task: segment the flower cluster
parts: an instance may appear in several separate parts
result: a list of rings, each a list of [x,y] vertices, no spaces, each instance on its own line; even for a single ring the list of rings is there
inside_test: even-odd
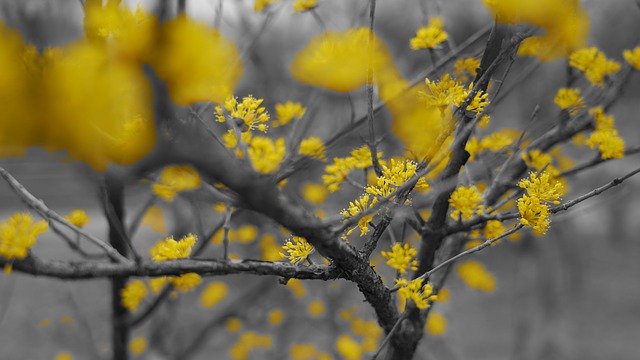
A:
[[[295,0],[293,7],[294,11],[298,12],[302,12],[307,11],[313,9],[318,6],[317,1],[318,0]]]
[[[242,360],[249,359],[251,352],[256,349],[271,349],[273,341],[270,335],[261,335],[251,331],[241,334],[236,343],[232,345],[229,351],[230,358],[233,360]]]
[[[589,48],[585,48],[572,52],[569,57],[569,65],[574,68],[582,72],[591,83],[598,86],[602,86],[606,77],[614,74],[619,71],[620,67],[619,63],[613,60],[607,58],[605,54],[595,47],[591,47]]]
[[[341,211],[341,215],[346,219],[350,217],[358,216],[361,213],[366,211],[377,203],[377,197],[372,197],[368,194],[363,194],[357,199],[351,202],[349,202],[349,206]],[[369,231],[369,224],[373,218],[373,214],[368,214],[370,215],[362,216],[359,220],[357,226],[360,230],[360,236],[366,235]],[[355,227],[348,230],[346,234],[347,236],[351,234],[355,229]]]
[[[154,194],[166,201],[171,202],[178,193],[191,190],[194,190],[200,187],[202,181],[197,171],[193,167],[186,165],[174,165],[170,166],[167,166],[161,171],[159,180],[151,186]]]
[[[48,230],[48,225],[46,221],[39,221],[35,222],[29,213],[23,213],[19,212],[14,214],[3,223],[0,224],[0,255],[8,260],[19,260],[23,259],[27,256],[29,251],[37,243],[37,238]]]
[[[321,138],[317,137],[307,137],[300,142],[299,150],[299,154],[305,156],[311,157],[320,160],[326,160],[326,149],[324,144]]]
[[[478,290],[489,293],[495,291],[496,285],[495,277],[485,268],[483,264],[477,261],[469,260],[470,261],[465,261],[459,264],[457,268],[457,274],[469,288]]]
[[[551,172],[546,170],[539,174],[534,172],[530,173],[529,179],[522,179],[518,185],[522,188],[526,190],[526,194],[518,199],[517,206],[521,216],[520,224],[531,227],[537,234],[545,234],[550,224],[549,215],[550,217],[550,211],[547,204],[551,203],[556,204],[560,203],[560,198],[564,195],[565,191],[564,183],[558,179],[558,177]]]
[[[83,228],[90,220],[89,216],[87,214],[84,210],[80,209],[74,209],[67,215],[65,217],[66,220],[73,225],[79,228]]]
[[[279,169],[280,165],[285,158],[286,152],[285,142],[284,138],[279,138],[274,141],[273,139],[266,137],[256,137],[251,138],[248,144],[248,155],[253,167],[257,172],[267,174],[273,173]]]
[[[193,234],[188,234],[177,241],[170,237],[160,241],[153,245],[149,251],[149,254],[152,259],[157,262],[171,260],[189,258],[191,251],[197,240],[197,236]]]
[[[142,280],[133,280],[129,281],[121,291],[121,302],[122,306],[132,312],[137,311],[140,304],[148,294],[148,290],[145,284]]]
[[[444,28],[444,22],[442,18],[438,17],[433,17],[429,19],[428,24],[418,29],[415,37],[410,40],[410,45],[412,50],[429,49],[433,49],[448,39],[448,35]]]
[[[390,252],[381,251],[381,255],[388,260],[387,261],[386,264],[395,269],[401,274],[405,274],[408,268],[415,271],[418,267],[418,263],[415,257],[417,254],[417,249],[409,244],[407,243],[403,244],[395,243],[392,247]]]
[[[606,114],[602,107],[597,107],[590,110],[589,113],[593,116],[595,123],[595,130],[586,141],[586,145],[593,149],[598,148],[603,159],[620,158],[624,157],[624,148],[625,144],[623,139],[619,135],[618,131],[615,127],[615,122],[613,116]]]
[[[417,308],[423,310],[429,308],[431,302],[436,301],[438,296],[434,294],[432,285],[428,283],[423,283],[423,279],[417,278],[410,281],[402,278],[396,280],[396,286],[399,286],[398,294],[400,301],[400,308],[404,310],[407,300],[412,300],[415,304]]]
[[[376,181],[372,185],[368,185],[365,189],[366,193],[374,196],[383,197],[388,197],[396,191],[401,186],[416,175],[417,171],[417,164],[415,161],[402,159],[391,159],[390,162],[381,162],[382,176],[376,177]],[[429,186],[424,177],[418,179],[415,188],[423,191],[428,190]]]
[[[476,214],[482,212],[484,208],[482,204],[483,200],[481,194],[475,186],[459,186],[454,190],[449,199],[449,204],[452,206],[453,210],[450,215],[454,219],[462,218],[464,220],[469,220]]]
[[[273,127],[277,127],[286,125],[290,123],[293,119],[299,119],[303,117],[306,111],[305,107],[301,103],[288,101],[284,103],[279,103],[275,104],[276,120],[272,123]]]
[[[637,47],[631,50],[626,50],[623,52],[623,56],[626,61],[630,64],[632,68],[636,70],[640,70],[640,47]]]
[[[314,249],[312,245],[308,243],[306,239],[302,237],[294,236],[285,243],[282,247],[288,254],[288,259],[291,263],[296,264],[303,261],[307,259]],[[280,257],[287,257],[284,253],[280,252]]]
[[[274,3],[279,0],[255,0],[254,5],[254,11],[257,12],[261,12],[265,10],[266,8]]]
[[[231,96],[225,100],[223,105],[217,105],[215,108],[216,120],[221,123],[226,123],[225,110],[238,127],[241,132],[246,132],[254,130],[265,132],[267,131],[270,118],[269,114],[262,105],[264,99],[257,99],[250,95],[243,98],[241,102],[238,102],[237,97]]]
[[[332,163],[325,167],[325,173],[322,177],[323,182],[327,187],[330,192],[335,192],[339,190],[343,182],[344,182],[351,171],[357,169],[366,169],[372,166],[371,152],[367,146],[363,146],[353,150],[349,156],[341,158],[334,158]],[[382,152],[377,152],[379,158],[383,155]]]
[[[579,89],[575,88],[560,88],[554,97],[554,101],[557,106],[564,110],[567,110],[570,114],[574,115],[581,109],[585,107],[585,104]]]

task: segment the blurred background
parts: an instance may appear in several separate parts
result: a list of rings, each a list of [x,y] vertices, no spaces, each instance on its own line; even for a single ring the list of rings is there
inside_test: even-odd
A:
[[[519,242],[509,242],[476,255],[497,278],[497,291],[487,295],[467,288],[457,276],[451,276],[446,286],[451,292],[451,301],[436,304],[434,310],[445,316],[449,326],[443,336],[425,336],[416,359],[638,359],[637,341],[640,337],[640,180],[632,178],[629,182],[554,218],[550,232],[542,239],[525,235]],[[212,280],[227,282],[231,290],[228,299],[212,310],[201,309],[197,300],[199,291],[171,300],[155,317],[133,333],[148,338],[151,349],[139,358],[160,359],[185,352],[202,328],[206,340],[189,354],[192,359],[227,359],[227,349],[238,336],[224,327],[228,318],[240,316],[246,329],[273,334],[275,346],[253,358],[286,358],[289,343],[314,343],[319,348],[333,353],[336,334],[348,331],[348,323],[338,315],[341,310],[356,308],[359,317],[373,319],[371,310],[350,282],[304,282],[307,294],[300,298],[274,278],[236,275]],[[306,103],[313,116],[307,132],[327,139],[352,115],[346,96],[305,87],[292,79],[288,67],[296,52],[323,29],[339,30],[367,24],[368,0],[321,0],[316,12],[322,23],[309,13],[293,13],[290,1],[284,0],[270,17],[253,11],[253,1],[223,1],[220,29],[244,50],[245,73],[236,94],[260,96],[272,113],[274,103],[290,100]],[[0,359],[49,359],[64,349],[80,360],[109,354],[109,286],[107,280],[65,281],[14,274],[0,277]],[[442,16],[454,46],[492,21],[479,0],[378,0],[376,32],[385,42],[404,76],[412,79],[431,64],[427,53],[410,50],[408,41],[429,16]],[[0,159],[0,165],[51,208],[63,214],[80,207],[92,217],[86,231],[106,238],[106,223],[100,206],[96,176],[85,167],[39,149],[32,149],[22,158]],[[536,103],[542,107],[532,133],[540,133],[557,120],[552,95],[566,82],[566,64],[561,61],[545,63],[528,72],[535,60],[518,58],[504,88],[510,90],[493,114],[489,131],[506,127],[523,129]],[[82,36],[82,8],[79,0],[0,0],[0,19],[40,49],[66,44]],[[607,56],[622,62],[622,50],[637,46],[640,32],[640,9],[634,0],[584,0],[592,20],[590,45],[598,46]],[[628,146],[640,145],[640,76],[636,72],[611,111]],[[607,163],[570,178],[571,198],[603,184],[639,165],[638,155]],[[50,234],[41,237],[34,251],[49,259],[71,259],[67,245]],[[188,0],[187,14],[214,25],[220,7],[219,0]],[[0,220],[25,207],[5,183],[0,183]],[[127,213],[132,217],[149,196],[149,185],[141,184],[127,188]],[[379,119],[378,133],[387,135],[381,147],[386,154],[400,154],[403,150],[390,132],[387,113]],[[305,181],[320,179],[321,164],[291,178],[286,190],[297,195]],[[365,128],[342,139],[328,154],[341,157],[367,134]],[[322,209],[333,216],[352,198],[342,193],[332,195]],[[135,240],[143,250],[164,236],[145,226]],[[286,321],[277,329],[265,322],[266,312],[275,308],[287,309]],[[562,150],[578,163],[592,159],[595,154],[567,145]],[[245,258],[258,257],[257,243],[235,246],[232,251]],[[260,236],[269,231],[249,216],[238,216],[233,226],[256,225]],[[352,94],[358,118],[366,113],[364,90]],[[310,315],[306,305],[320,299],[327,309],[320,315]],[[128,1],[129,5],[154,9],[155,0]],[[208,208],[203,216],[209,224],[223,216]],[[464,56],[479,56],[483,41],[465,51]],[[177,229],[168,210],[166,219],[169,233]],[[211,257],[220,256],[220,246],[212,246],[207,254]],[[446,48],[435,54],[444,57]]]

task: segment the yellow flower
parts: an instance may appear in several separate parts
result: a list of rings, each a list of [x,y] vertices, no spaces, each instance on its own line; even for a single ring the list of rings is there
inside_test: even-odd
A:
[[[481,194],[475,186],[460,186],[454,190],[449,199],[449,203],[454,209],[449,216],[456,220],[460,217],[464,220],[469,220],[477,213],[483,212],[482,200],[483,201]]]
[[[310,316],[311,316],[315,318],[319,317],[325,314],[326,310],[324,302],[320,300],[315,300],[308,304],[307,310]]]
[[[589,114],[593,116],[596,130],[615,129],[615,121],[612,115],[606,114],[604,108],[600,106],[593,108],[589,110]]]
[[[589,147],[593,149],[598,148],[601,154],[602,159],[620,158],[624,158],[624,148],[625,144],[624,139],[621,138],[615,128],[611,129],[600,129],[593,132],[586,142]]]
[[[182,293],[186,293],[194,289],[201,283],[202,279],[200,275],[196,273],[186,273],[179,276],[171,277],[170,280],[175,289]]]
[[[483,264],[477,261],[469,260],[470,261],[465,261],[459,264],[457,271],[458,275],[469,288],[489,293],[494,292],[496,287],[496,283],[495,279],[491,273],[487,271]]]
[[[167,202],[171,202],[177,193],[185,191],[194,190],[200,187],[202,181],[197,171],[192,167],[188,165],[174,165],[164,167],[160,174],[160,180],[152,185],[152,192]]]
[[[418,262],[414,258],[417,254],[417,249],[407,243],[403,244],[395,243],[392,247],[390,252],[381,251],[381,255],[388,260],[387,261],[386,264],[395,269],[401,274],[405,274],[408,268],[415,271],[417,268]]]
[[[377,203],[377,199],[374,196],[370,203],[371,196],[367,194],[363,194],[357,199],[352,202],[349,202],[348,208],[341,211],[341,215],[345,218],[353,217],[367,210],[372,207]],[[369,232],[369,228],[368,224],[373,220],[373,214],[368,214],[370,215],[363,216],[358,222],[357,226],[360,230],[360,236],[364,236]],[[349,235],[355,230],[355,226],[347,231],[347,235]]]
[[[76,210],[72,210],[69,214],[65,216],[65,219],[71,223],[73,225],[79,228],[83,228],[90,220],[89,216],[87,214],[84,210],[80,209],[74,209]]]
[[[183,259],[189,257],[191,253],[191,251],[197,240],[197,236],[193,234],[187,234],[178,241],[174,240],[173,237],[169,237],[154,244],[149,251],[149,254],[152,259],[157,262],[168,260]]]
[[[287,281],[287,286],[291,291],[295,297],[299,299],[303,297],[307,294],[307,291],[303,284],[301,280],[295,279],[289,279],[288,283]]]
[[[552,156],[550,154],[543,152],[538,149],[535,149],[521,155],[522,159],[528,167],[532,168],[539,171],[546,167],[550,166],[553,160]]]
[[[624,59],[636,70],[640,70],[640,47],[637,47],[631,50],[624,50],[623,55]]]
[[[293,7],[294,11],[298,12],[302,12],[310,10],[318,6],[317,1],[318,0],[295,0]]]
[[[288,101],[284,103],[277,103],[275,106],[276,116],[276,120],[273,124],[274,127],[277,127],[289,124],[293,119],[299,119],[303,117],[306,111],[305,107],[301,103]]]
[[[260,12],[264,11],[267,7],[275,3],[278,0],[255,0],[254,5],[254,11],[256,12]]]
[[[409,298],[414,302],[417,308],[423,310],[429,308],[430,302],[437,301],[437,296],[433,294],[433,288],[431,284],[425,282],[424,285],[422,279],[419,278],[409,281],[405,279],[396,279],[396,285],[400,287],[398,291],[398,295],[400,300],[400,307],[403,311]]]
[[[605,54],[595,47],[585,48],[572,52],[569,57],[569,65],[574,68],[582,72],[592,84],[600,86],[604,84],[605,77],[612,75],[619,71],[620,65],[618,62],[608,59]]]
[[[367,28],[358,28],[340,32],[326,32],[311,40],[309,44],[297,54],[291,65],[291,72],[294,78],[303,83],[328,89],[339,92],[349,92],[357,89],[367,83],[369,63],[373,66],[375,74],[391,63],[391,58],[386,48]],[[372,48],[368,47],[370,35],[374,36]]]
[[[261,335],[251,331],[242,334],[237,341],[229,350],[229,354],[232,360],[248,360],[252,351],[259,348],[264,349],[271,349],[273,341],[271,337],[267,335]]]
[[[155,277],[150,279],[149,282],[149,286],[154,294],[156,294],[160,293],[167,284],[169,281],[169,277],[165,276],[160,276],[162,277]]]
[[[486,224],[485,228],[484,229],[484,236],[487,240],[495,238],[501,235],[506,232],[506,229],[504,225],[500,221],[496,220],[489,220]]]
[[[538,56],[541,60],[546,61],[566,56],[573,51],[581,48],[586,44],[589,28],[589,18],[587,13],[581,6],[580,2],[573,0],[483,0],[484,4],[496,18],[497,22],[510,24],[525,23],[537,26],[544,29],[544,34],[539,36],[533,36],[524,40],[519,55],[531,55]]]
[[[410,160],[401,160],[391,159],[390,163],[382,163],[382,176],[376,177],[376,181],[374,185],[370,185],[365,188],[365,192],[375,196],[388,197],[401,186],[405,184],[410,179],[414,177],[417,172],[417,162]],[[416,184],[416,189],[422,190],[426,190],[430,187],[424,178],[420,178]]]
[[[316,205],[321,204],[325,202],[328,195],[328,191],[327,187],[321,184],[311,183],[305,183],[302,188],[302,195],[305,200],[310,203]]]
[[[579,110],[585,107],[584,99],[581,97],[580,90],[576,88],[562,88],[558,90],[554,99],[555,104],[562,109],[569,111],[573,116]]]
[[[362,348],[364,352],[373,352],[378,348],[378,344],[383,334],[382,330],[377,324],[375,320],[365,320],[358,318],[354,318],[350,320],[351,322],[351,330],[353,334],[362,337]]]
[[[274,326],[279,325],[283,322],[284,318],[284,312],[280,309],[274,309],[268,312],[267,319],[269,323],[269,324],[274,325]]]
[[[257,99],[250,95],[243,98],[239,103],[236,98],[231,96],[226,99],[223,105],[219,105],[215,107],[216,119],[218,122],[225,123],[226,121],[224,114],[223,107],[236,124],[243,133],[254,130],[266,132],[269,127],[265,124],[271,119],[268,113],[262,105],[264,99]],[[231,133],[235,136],[235,132]],[[248,140],[243,138],[243,141]],[[229,147],[236,147],[235,146],[227,146]]]
[[[480,141],[480,149],[489,150],[493,152],[497,152],[501,151],[510,146],[519,138],[520,132],[516,130],[512,129],[502,129],[492,133],[485,137]]]
[[[341,334],[338,338],[335,345],[337,351],[340,356],[345,360],[361,360],[363,355],[363,350],[360,344],[349,336],[345,334]]]
[[[441,313],[437,312],[432,312],[428,315],[425,326],[425,329],[430,335],[435,336],[442,336],[446,332],[447,328],[447,321],[445,317]]]
[[[460,83],[451,78],[450,74],[445,73],[438,82],[432,81],[425,79],[425,83],[428,91],[420,93],[426,101],[427,106],[436,107],[442,111],[451,106],[460,106],[467,96],[467,91]]]
[[[127,283],[125,287],[121,291],[121,302],[122,306],[132,312],[137,310],[140,304],[148,294],[147,288],[144,282],[140,280],[132,280]]]
[[[410,45],[412,50],[429,49],[433,49],[443,42],[447,40],[448,36],[447,32],[444,29],[444,23],[441,17],[431,17],[427,25],[418,29],[415,37],[410,40]]]
[[[557,180],[549,171],[546,170],[539,174],[531,171],[529,179],[521,179],[518,184],[519,187],[526,190],[527,194],[532,197],[538,198],[541,202],[550,202],[554,204],[560,204],[560,199],[565,193],[563,183]]]
[[[132,339],[129,343],[129,349],[130,353],[134,356],[137,356],[142,354],[146,351],[147,347],[147,342],[146,338],[139,336]]]
[[[474,77],[476,76],[477,70],[480,66],[480,58],[461,58],[456,60],[454,64],[454,74],[458,77],[466,73]]]
[[[148,227],[154,231],[161,234],[167,234],[165,223],[163,211],[161,207],[157,205],[153,205],[155,206],[150,207],[144,215],[142,220],[142,224]]]
[[[302,140],[299,147],[299,155],[307,156],[321,160],[326,160],[326,149],[323,142],[321,138],[317,137],[309,137]]]
[[[212,282],[205,288],[200,297],[200,305],[206,309],[211,309],[227,297],[228,291],[228,287],[225,283],[221,282]]]
[[[291,360],[332,360],[333,358],[331,355],[325,352],[318,351],[313,344],[291,344],[289,351],[289,355]]]
[[[239,332],[242,328],[243,325],[241,320],[236,317],[232,317],[227,320],[226,325],[227,331],[230,333],[235,333]]]
[[[30,249],[36,244],[38,236],[44,233],[48,230],[48,225],[46,221],[39,221],[35,222],[29,213],[17,212],[4,222],[0,224],[0,255],[8,260],[12,260],[16,259],[21,260],[27,256]]]
[[[549,216],[550,218],[550,213],[549,209],[539,198],[526,195],[524,195],[517,201],[518,210],[521,216],[520,221],[521,224],[532,228],[536,234],[541,235],[545,234],[549,227],[550,223]]]
[[[73,360],[73,356],[68,352],[60,352],[55,356],[54,360]]]
[[[288,254],[289,261],[294,264],[301,262],[307,259],[314,249],[312,245],[307,242],[305,238],[301,237],[294,236],[285,243],[282,247]],[[280,253],[281,257],[288,257],[284,253]]]
[[[261,255],[261,259],[267,261],[277,261],[281,259],[280,252],[280,246],[276,240],[275,236],[271,234],[265,234],[262,238],[259,244]]]
[[[283,138],[279,138],[274,142],[271,138],[265,137],[256,137],[251,138],[248,149],[248,154],[254,169],[260,173],[266,174],[273,173],[278,170],[286,154],[285,140]]]
[[[187,105],[197,102],[205,101],[222,102],[233,93],[234,88],[242,75],[242,64],[239,52],[235,44],[221,34],[218,30],[211,28],[184,15],[181,15],[163,24],[162,37],[159,47],[152,57],[152,64],[159,76],[167,83],[171,97],[178,105]]]

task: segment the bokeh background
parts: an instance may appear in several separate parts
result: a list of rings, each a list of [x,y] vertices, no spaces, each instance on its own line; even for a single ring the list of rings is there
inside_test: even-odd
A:
[[[525,236],[518,242],[509,242],[476,255],[498,279],[498,289],[491,295],[470,290],[454,275],[447,282],[452,300],[434,307],[448,319],[448,329],[442,337],[425,337],[415,358],[424,359],[633,359],[639,356],[640,327],[640,180],[633,180],[554,218],[550,232],[542,239]],[[370,307],[362,304],[362,297],[347,281],[304,283],[308,293],[300,299],[274,278],[234,275],[223,279],[231,287],[229,298],[212,310],[201,309],[197,301],[198,291],[171,301],[155,317],[133,333],[149,338],[151,349],[140,358],[162,359],[183,351],[197,333],[208,326],[203,344],[190,354],[196,359],[224,359],[236,335],[226,331],[225,320],[235,315],[242,318],[245,328],[274,335],[275,346],[254,358],[286,358],[288,343],[308,341],[331,353],[336,334],[347,330],[348,324],[338,316],[340,311],[356,306],[359,317],[372,318]],[[80,360],[109,354],[109,283],[105,280],[71,282],[16,274],[0,277],[0,359],[49,359],[64,349]],[[293,80],[287,67],[296,52],[323,29],[310,14],[294,14],[288,0],[264,27],[265,15],[252,12],[252,1],[224,1],[220,28],[245,52],[245,74],[236,94],[262,96],[271,112],[276,102],[291,100],[306,103],[313,114],[308,132],[326,138],[352,116],[347,97],[306,87]],[[375,32],[386,42],[404,76],[411,79],[431,64],[426,53],[411,51],[407,42],[428,16],[441,15],[455,45],[492,21],[479,0],[379,0]],[[106,224],[100,207],[97,178],[85,167],[39,149],[32,149],[22,158],[0,159],[1,165],[47,205],[61,213],[83,207],[92,218],[86,231],[106,237]],[[557,118],[551,97],[566,80],[566,65],[561,61],[542,64],[526,77],[521,76],[535,61],[518,58],[505,86],[509,93],[493,113],[491,129],[506,127],[522,129],[537,103],[542,109],[532,132],[542,133]],[[69,43],[82,35],[82,9],[78,0],[1,0],[0,19],[9,26],[19,29],[27,40],[41,48]],[[640,37],[640,8],[634,0],[584,0],[592,20],[590,44],[599,47],[610,57],[621,62],[621,50],[635,47]],[[640,75],[635,74],[611,112],[616,118],[619,130],[628,145],[640,144]],[[329,30],[366,24],[368,0],[321,0],[317,13]],[[638,155],[607,163],[571,178],[571,197],[596,187],[638,165]],[[64,242],[49,235],[42,237],[33,251],[54,260],[71,258]],[[188,0],[188,14],[214,25],[219,7],[219,0]],[[4,182],[0,184],[0,220],[25,207]],[[149,185],[139,184],[127,189],[127,213],[132,216],[149,195]],[[381,148],[390,155],[403,152],[390,131],[388,114],[380,118],[378,133],[387,134]],[[287,191],[297,194],[304,181],[318,180],[323,166],[315,166],[291,179]],[[339,156],[361,142],[366,128],[343,139],[329,154]],[[266,312],[276,307],[287,309],[287,321],[279,328],[270,327],[265,321]],[[163,236],[144,227],[135,241],[144,250]],[[595,155],[568,145],[562,149],[578,163],[591,159]],[[316,318],[308,315],[307,304],[318,299],[326,302],[326,314]],[[331,214],[345,205],[349,195],[332,195],[325,209]],[[257,256],[256,244],[238,245],[232,251],[244,257]],[[366,114],[364,90],[353,94],[357,116]],[[234,225],[261,224],[249,216],[240,216]],[[221,215],[207,208],[204,217],[211,224]],[[465,52],[465,56],[480,55],[482,42]],[[155,0],[126,1],[153,9]],[[211,246],[207,256],[220,256],[220,247]],[[168,231],[178,228],[167,215]],[[179,216],[189,224],[189,214]],[[390,239],[382,238],[385,248]]]

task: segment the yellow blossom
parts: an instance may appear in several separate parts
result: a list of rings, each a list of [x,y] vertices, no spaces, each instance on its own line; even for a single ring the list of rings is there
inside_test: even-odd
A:
[[[242,334],[237,341],[229,350],[229,354],[232,360],[249,360],[251,352],[256,349],[271,349],[273,342],[271,337],[267,335],[261,335],[251,331]]]
[[[283,322],[284,318],[284,312],[283,310],[278,308],[279,309],[274,309],[270,311],[267,315],[267,319],[269,323],[269,324],[274,325],[274,326],[279,325]]]
[[[527,166],[531,168],[539,171],[547,167],[552,163],[553,159],[551,155],[547,153],[543,152],[538,149],[534,149],[530,151],[521,155],[522,160],[524,161]]]
[[[182,293],[188,292],[194,289],[201,283],[202,279],[200,275],[196,273],[186,273],[179,276],[171,277],[170,280],[171,283],[175,289]]]
[[[191,253],[191,251],[197,240],[197,236],[193,234],[189,234],[176,241],[173,237],[169,237],[154,244],[149,251],[150,257],[156,262],[168,260],[183,259],[189,257]]]
[[[278,0],[255,0],[254,5],[254,11],[256,12],[260,12],[264,11],[267,7],[275,3]]]
[[[259,246],[261,253],[261,259],[267,261],[277,261],[281,259],[280,252],[280,246],[276,240],[275,236],[271,234],[265,234],[260,241]]]
[[[370,185],[365,188],[365,192],[375,196],[388,197],[399,187],[403,185],[409,180],[414,177],[417,172],[417,162],[410,160],[401,160],[391,159],[390,163],[385,163],[381,164],[382,170],[382,176],[376,177],[376,181],[374,185]],[[426,190],[430,187],[424,178],[420,178],[415,185],[416,189]]]
[[[307,294],[307,291],[304,285],[301,280],[295,279],[289,279],[288,283],[287,281],[287,286],[291,291],[295,297],[299,299],[303,297]]]
[[[137,310],[140,304],[148,294],[147,288],[144,282],[140,280],[132,280],[127,283],[125,287],[121,291],[121,302],[122,306],[132,312]]]
[[[374,196],[371,200],[371,196],[367,194],[363,194],[357,199],[352,202],[349,202],[348,208],[342,210],[341,214],[345,219],[347,218],[356,216],[372,207],[377,203],[377,199]],[[373,214],[369,214],[360,218],[357,226],[360,230],[360,236],[364,236],[369,232],[369,228],[368,224],[373,220]],[[356,227],[347,230],[347,235],[351,234]]]
[[[69,214],[65,216],[65,219],[71,223],[73,225],[79,228],[83,228],[89,221],[90,219],[86,212],[84,210],[80,209],[74,209],[76,210],[72,210]]]
[[[57,353],[54,359],[55,360],[73,360],[73,356],[68,352],[60,352],[58,353]]]
[[[450,77],[449,73],[445,73],[438,82],[432,81],[425,79],[425,83],[428,91],[420,93],[425,100],[427,106],[436,107],[442,111],[451,106],[460,106],[467,96],[467,91],[462,85]]]
[[[202,292],[199,300],[202,307],[206,309],[211,309],[227,297],[228,293],[228,286],[223,282],[212,282],[206,286],[206,287]]]
[[[307,11],[313,9],[318,6],[317,1],[318,0],[295,0],[293,7],[294,11],[298,12],[302,12]]]
[[[497,220],[489,220],[486,224],[486,225],[484,229],[484,237],[488,240],[493,239],[501,235],[506,232],[506,229],[503,223]]]
[[[164,167],[160,174],[159,182],[152,184],[152,192],[167,202],[171,202],[177,193],[185,191],[194,190],[200,187],[202,181],[197,171],[193,167],[186,165],[173,165]]]
[[[313,344],[291,344],[289,351],[289,355],[291,360],[333,360],[333,357],[327,353],[317,350]]]
[[[623,140],[619,135],[616,129],[602,129],[594,131],[585,143],[592,149],[598,148],[601,154],[602,159],[620,158],[624,158],[624,148],[625,144]]]
[[[360,344],[352,338],[346,334],[342,334],[337,338],[335,346],[337,351],[344,360],[361,360],[363,355],[363,350]]]
[[[444,29],[444,23],[441,17],[431,17],[427,25],[418,29],[415,37],[410,40],[410,45],[412,50],[429,49],[433,49],[443,42],[447,40],[448,36],[447,32]]]
[[[631,65],[633,69],[638,70],[640,70],[640,47],[637,47],[631,50],[624,50],[623,55],[624,59]]]
[[[483,208],[482,202],[483,200],[481,194],[475,186],[460,186],[454,190],[449,199],[449,204],[454,208],[450,215],[452,218],[457,220],[460,216],[464,220],[469,220],[477,213],[482,212]]]
[[[592,84],[600,86],[604,84],[605,77],[610,76],[619,71],[620,65],[618,62],[608,59],[605,54],[595,47],[588,48],[585,48],[572,52],[569,57],[569,65],[574,68],[582,72]]]
[[[455,61],[454,66],[454,74],[458,77],[466,73],[474,77],[476,76],[477,70],[480,66],[480,58],[460,58]]]
[[[550,213],[549,209],[539,198],[526,195],[523,195],[520,199],[519,197],[517,204],[520,215],[521,215],[520,222],[523,225],[531,227],[535,232],[537,234],[541,235],[545,234],[549,227],[550,223],[549,216],[550,218]]]
[[[305,238],[296,236],[293,237],[285,243],[282,247],[288,254],[289,261],[294,264],[301,262],[307,259],[314,249],[312,245],[307,242]],[[284,253],[279,253],[282,257],[288,257]]]
[[[555,104],[562,109],[569,111],[573,116],[579,110],[585,107],[584,101],[580,93],[580,90],[576,88],[562,88],[558,90],[554,99]]]
[[[265,107],[261,106],[264,100],[255,98],[251,95],[243,97],[242,102],[238,102],[236,98],[231,96],[226,99],[223,105],[219,105],[215,107],[216,119],[218,122],[225,123],[226,119],[224,109],[235,123],[238,128],[243,133],[255,130],[266,132],[268,128],[267,123],[271,119]]]
[[[550,202],[554,204],[558,204],[560,203],[559,199],[563,196],[564,192],[563,183],[557,180],[549,171],[546,170],[539,174],[531,172],[528,179],[521,179],[518,184],[519,187],[526,190],[527,194],[532,197],[535,197],[544,202]]]
[[[299,154],[305,156],[315,158],[321,160],[325,160],[326,156],[326,149],[324,144],[321,138],[317,137],[309,137],[302,140],[299,147]]]
[[[147,342],[146,338],[139,336],[134,338],[129,342],[129,350],[132,356],[137,356],[142,354],[146,351],[147,347]]]
[[[142,225],[144,225],[156,232],[165,235],[167,234],[163,211],[161,207],[157,205],[153,205],[155,206],[150,207],[144,215],[142,219]]]
[[[275,142],[271,138],[263,137],[253,137],[249,143],[248,154],[254,169],[260,173],[266,174],[273,173],[278,170],[286,154],[285,142],[283,138],[278,138]]]
[[[480,142],[480,148],[483,150],[489,150],[493,152],[497,152],[501,151],[510,146],[519,138],[520,132],[516,130],[506,128],[494,132],[490,134],[483,138]]]
[[[8,219],[0,225],[0,255],[8,260],[22,260],[27,256],[29,251],[37,242],[37,238],[48,230],[48,225],[46,221],[39,221],[35,222],[30,214],[25,212],[19,212],[14,214]]]
[[[273,124],[274,127],[277,127],[289,124],[293,119],[299,119],[303,117],[306,111],[305,107],[301,103],[289,101],[283,103],[279,103],[275,104],[276,118]]]
[[[149,282],[149,286],[154,294],[158,294],[162,291],[169,281],[169,277],[165,276],[160,276],[162,277],[155,277],[150,279]]]
[[[398,293],[400,301],[400,306],[401,310],[404,310],[408,299],[412,300],[415,304],[417,308],[423,310],[429,308],[430,302],[437,301],[437,296],[433,294],[433,288],[431,284],[424,282],[419,278],[410,281],[405,279],[396,279],[396,286],[400,286]]]
[[[311,183],[305,183],[302,188],[302,195],[305,200],[310,203],[316,205],[321,204],[325,202],[328,195],[328,191],[327,187],[321,184]]]
[[[308,304],[307,311],[309,315],[315,318],[322,316],[325,314],[326,310],[324,302],[320,300],[315,300]]]
[[[229,333],[235,333],[239,332],[242,328],[243,325],[241,320],[237,317],[232,317],[227,320],[226,324],[226,328]]]
[[[418,263],[416,259],[414,259],[417,254],[417,249],[407,243],[402,244],[398,243],[394,243],[392,247],[390,252],[381,251],[381,255],[388,260],[387,261],[386,264],[395,269],[401,274],[404,274],[408,268],[414,271],[417,270]]]
[[[458,265],[457,272],[459,276],[469,288],[489,293],[494,292],[496,287],[496,283],[495,279],[491,273],[487,271],[483,264],[477,261],[471,260],[462,262]]]
[[[447,321],[445,317],[441,313],[437,312],[432,312],[428,315],[425,326],[425,329],[430,335],[435,336],[442,336],[446,332],[447,328]]]

